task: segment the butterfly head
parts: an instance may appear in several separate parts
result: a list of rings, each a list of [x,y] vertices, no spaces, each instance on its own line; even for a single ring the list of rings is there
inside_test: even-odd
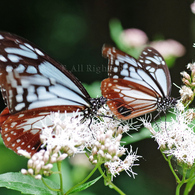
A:
[[[176,103],[177,105],[177,100],[175,99],[176,98],[170,97],[169,96],[164,98],[159,98],[157,101],[157,110],[158,112],[162,112],[166,113],[167,110],[171,108],[175,107]]]
[[[91,105],[92,106],[87,107],[84,111],[83,109],[84,117],[85,118],[91,118],[95,115],[96,115],[98,110],[107,102],[107,98],[105,98],[102,96],[98,98],[92,98],[89,100]]]

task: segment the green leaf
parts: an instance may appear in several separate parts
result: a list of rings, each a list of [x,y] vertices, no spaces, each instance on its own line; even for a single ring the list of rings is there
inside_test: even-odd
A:
[[[73,194],[71,193],[82,191],[88,188],[97,182],[102,176],[103,175],[100,176],[93,180],[83,184],[73,189],[69,194]]]
[[[59,192],[52,191],[45,186],[42,182],[41,180],[37,180],[32,177],[28,175],[23,175],[20,173],[11,173],[11,172],[9,173],[1,174],[0,177],[0,187],[6,187],[6,188],[19,191],[24,194],[30,194],[43,195],[47,194],[48,195],[57,195],[58,193]],[[48,179],[44,179],[49,186],[56,189],[60,187],[59,186]]]

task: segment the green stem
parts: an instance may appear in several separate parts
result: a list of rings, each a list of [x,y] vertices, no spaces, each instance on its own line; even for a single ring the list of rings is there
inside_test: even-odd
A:
[[[193,186],[194,186],[195,182],[195,179],[192,180],[194,181],[188,181],[185,188],[184,193],[184,195],[188,195],[190,191],[191,191]]]
[[[194,167],[190,172],[190,176],[189,177],[186,181],[186,183],[187,183],[184,191],[184,195],[188,195],[189,193],[192,189],[195,183],[194,171]]]
[[[183,185],[183,183],[179,183],[176,188],[176,193],[174,194],[179,195],[180,194],[180,190],[182,185]]]
[[[60,191],[60,189],[56,189],[52,188],[45,182],[44,178],[42,178],[42,181],[46,187],[53,191]]]
[[[180,190],[182,186],[186,181],[185,179],[187,171],[186,167],[184,165],[183,169],[183,173],[182,180],[180,180],[180,183],[179,181],[176,189],[176,195],[179,195],[180,194]]]
[[[176,179],[177,183],[180,183],[181,182],[179,178],[175,172],[172,166],[171,161],[172,156],[168,156],[168,159],[166,156],[163,152],[161,152],[163,156],[168,163],[169,167],[170,167],[171,171]]]
[[[61,195],[65,194],[63,192],[63,179],[61,169],[61,161],[58,161],[57,164],[58,169],[59,173],[60,181],[60,189]]]
[[[76,185],[74,186],[65,193],[65,195],[67,195],[71,193],[71,191],[72,191],[76,188],[84,183],[91,177],[101,164],[97,163],[95,167],[94,168],[90,173],[84,180],[80,182]]]
[[[109,181],[106,180],[108,180],[107,176],[105,175],[100,165],[98,168],[98,169],[101,174],[102,175],[103,175],[105,181],[108,181],[107,182],[106,185],[109,185],[110,188],[113,189],[119,193],[119,194],[124,195],[126,194],[123,192],[115,185],[109,180]]]

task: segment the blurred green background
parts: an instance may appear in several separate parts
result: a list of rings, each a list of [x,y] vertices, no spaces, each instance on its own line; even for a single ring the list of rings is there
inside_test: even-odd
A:
[[[14,33],[23,37],[33,42],[45,51],[52,57],[63,64],[69,70],[82,82],[88,85],[96,81],[95,85],[98,91],[91,90],[87,87],[94,98],[99,93],[100,81],[107,77],[107,60],[101,56],[101,48],[104,43],[114,45],[110,37],[109,22],[111,19],[116,18],[120,20],[124,28],[138,28],[144,31],[151,40],[160,35],[166,39],[171,38],[177,40],[185,46],[187,53],[182,57],[177,59],[175,65],[170,71],[172,77],[172,81],[179,86],[181,85],[180,76],[180,72],[185,70],[187,63],[194,61],[195,54],[195,50],[192,46],[195,38],[195,15],[191,14],[190,5],[193,1],[183,0],[133,0],[125,0],[121,1],[113,0],[95,0],[89,1],[73,0],[69,1],[61,0],[43,0],[23,1],[5,0],[1,1],[0,22],[0,30]],[[132,168],[138,174],[135,179],[129,178],[125,172],[113,179],[114,183],[127,194],[136,195],[142,194],[149,195],[155,195],[174,194],[176,183],[171,173],[167,164],[160,153],[153,139],[147,139],[133,144],[133,149],[138,148],[138,154],[144,157],[139,162],[140,166]],[[4,173],[13,171],[16,172],[22,168],[26,168],[26,160],[22,157],[18,156],[1,145],[0,152],[0,173]],[[72,181],[77,182],[78,172],[84,169],[64,162],[64,175],[66,175],[66,183],[68,187]],[[105,195],[118,194],[103,185],[102,179],[91,188],[79,194],[92,195],[104,194]],[[20,193],[2,188],[0,188],[0,194],[20,194]],[[173,97],[179,97],[178,89],[173,85],[172,94]],[[0,110],[3,110],[4,105],[1,99]]]

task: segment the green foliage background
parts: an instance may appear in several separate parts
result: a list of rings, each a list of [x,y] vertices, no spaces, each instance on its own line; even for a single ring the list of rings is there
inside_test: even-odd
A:
[[[118,18],[121,22],[124,28],[138,28],[146,32],[150,39],[154,38],[158,34],[162,35],[166,38],[173,38],[180,42],[186,47],[187,51],[185,56],[177,60],[175,66],[171,71],[172,79],[177,85],[181,84],[179,73],[184,70],[187,63],[193,61],[194,55],[194,49],[191,47],[195,37],[194,15],[190,12],[190,3],[193,1],[183,0],[160,1],[152,0],[139,0],[135,1],[129,0],[120,1],[110,0],[103,0],[83,1],[75,0],[71,1],[59,0],[54,1],[50,0],[16,1],[12,0],[8,1],[1,1],[0,22],[0,30],[12,32],[28,39],[35,43],[44,50],[51,56],[59,61],[83,82],[90,94],[94,97],[100,94],[100,81],[106,77],[107,60],[102,58],[101,53],[102,44],[106,43],[114,45],[110,38],[109,25],[109,21],[114,18]],[[157,145],[152,139],[147,139],[132,145],[134,150],[138,147],[138,154],[144,156],[140,161],[140,166],[134,167],[134,171],[138,173],[135,179],[129,177],[124,173],[114,179],[115,184],[127,194],[136,195],[142,194],[149,195],[155,195],[174,194],[176,184],[167,164],[158,150]],[[6,149],[1,141],[0,150],[0,173],[12,172],[18,172],[22,168],[26,168],[27,159],[17,155],[10,150]],[[65,179],[65,185],[68,187],[72,186],[72,182],[78,182],[78,173],[82,173],[83,177],[87,174],[88,170],[78,166],[73,166],[67,162],[63,162],[63,167]],[[117,194],[103,185],[103,180],[100,179],[93,187],[79,194],[92,195],[105,194]],[[16,195],[20,193],[2,188],[0,188],[0,194]],[[178,90],[173,86],[173,97],[178,97]],[[5,107],[1,98],[0,104],[1,110]],[[58,180],[55,177],[51,179]]]

